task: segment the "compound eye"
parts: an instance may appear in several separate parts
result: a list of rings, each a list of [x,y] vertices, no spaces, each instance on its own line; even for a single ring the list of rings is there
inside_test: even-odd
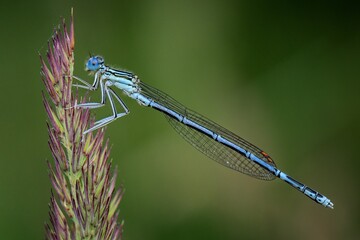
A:
[[[95,56],[96,57],[92,57],[87,61],[85,69],[88,71],[96,71],[100,68],[103,63],[103,59],[101,57]]]

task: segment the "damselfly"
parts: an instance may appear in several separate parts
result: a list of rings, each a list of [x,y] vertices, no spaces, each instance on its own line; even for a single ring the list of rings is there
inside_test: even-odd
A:
[[[94,81],[92,85],[79,78],[73,77],[85,85],[74,84],[73,86],[84,88],[90,90],[97,90],[100,85],[101,97],[100,103],[94,102],[77,104],[76,107],[81,108],[96,108],[104,106],[107,98],[109,100],[112,110],[112,116],[96,121],[93,126],[83,133],[86,134],[100,128],[121,117],[122,117],[130,112],[123,101],[111,87],[113,86],[120,89],[131,98],[136,100],[141,105],[150,107],[163,113],[173,128],[186,140],[197,149],[204,154],[221,164],[227,167],[259,179],[266,180],[272,180],[277,177],[284,181],[318,203],[326,207],[333,208],[333,204],[327,197],[297,181],[278,169],[270,156],[265,152],[233,133],[201,115],[187,108],[163,92],[144,83],[135,75],[130,72],[118,70],[105,65],[103,57],[97,56],[93,56],[86,62],[86,70],[95,73]],[[124,111],[119,113],[116,108],[114,98],[119,102]]]

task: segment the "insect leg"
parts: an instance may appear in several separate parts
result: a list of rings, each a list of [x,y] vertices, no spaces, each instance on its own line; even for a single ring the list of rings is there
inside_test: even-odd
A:
[[[118,95],[110,88],[107,86],[112,84],[109,82],[107,83],[109,84],[105,83],[104,90],[108,98],[112,109],[113,115],[100,120],[94,123],[94,126],[83,132],[85,133],[82,134],[86,134],[102,127],[103,127],[117,119],[122,117],[128,114],[129,112],[128,108]],[[124,110],[124,112],[120,113],[117,112],[115,104],[112,96],[114,96],[118,101],[121,105]]]

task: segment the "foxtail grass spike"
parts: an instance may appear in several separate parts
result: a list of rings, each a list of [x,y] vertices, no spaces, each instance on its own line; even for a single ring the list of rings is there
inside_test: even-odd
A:
[[[72,92],[72,79],[75,59],[74,54],[74,46],[75,42],[74,33],[73,11],[71,11],[71,19],[69,32],[64,20],[54,33],[52,39],[48,44],[48,50],[45,58],[40,55],[42,81],[44,82],[46,93],[43,93],[43,102],[48,118],[47,126],[49,135],[48,145],[52,154],[53,163],[48,162],[50,180],[53,187],[49,205],[49,223],[45,225],[45,231],[46,239],[121,239],[123,223],[118,223],[119,206],[123,193],[123,188],[115,188],[116,172],[111,174],[111,163],[109,159],[110,152],[108,140],[104,140],[104,129],[86,135],[82,134],[93,122],[89,110],[85,110],[74,108],[76,102],[82,102],[87,99],[80,100]]]

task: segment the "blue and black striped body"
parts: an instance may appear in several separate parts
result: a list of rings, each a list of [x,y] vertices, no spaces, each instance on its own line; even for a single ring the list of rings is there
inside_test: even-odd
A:
[[[323,195],[301,183],[295,180],[283,172],[277,169],[275,163],[270,156],[260,149],[226,129],[208,119],[189,109],[188,109],[172,98],[156,89],[143,83],[140,83],[140,93],[145,101],[143,104],[164,113],[174,129],[192,145],[204,154],[225,166],[238,171],[263,180],[271,180],[277,177],[289,184],[316,202],[330,208],[332,205],[331,201]],[[207,147],[204,147],[203,141],[207,142]],[[194,136],[196,131],[198,136]],[[218,148],[221,144],[223,147]]]
[[[96,103],[81,104],[82,107],[87,107],[92,108],[102,106],[105,102],[105,96],[108,96],[113,110],[114,116],[98,121],[96,126],[91,129],[87,130],[87,132],[95,130],[128,113],[128,109],[119,97],[110,87],[114,86],[120,89],[130,97],[136,100],[142,105],[150,107],[163,113],[173,128],[186,140],[193,146],[208,157],[227,167],[259,179],[266,180],[272,180],[278,177],[318,203],[326,207],[333,208],[333,204],[329,199],[324,196],[292,178],[278,169],[270,156],[262,150],[228,130],[224,128],[203,116],[187,108],[174,99],[159,90],[148,85],[142,82],[132,73],[111,68],[105,65],[101,57],[98,56],[90,58],[86,66],[88,70],[95,72],[95,80],[92,86],[87,85],[88,90],[96,90],[99,83],[102,91],[102,102],[98,104]],[[125,110],[125,113],[118,114],[112,99],[112,95],[118,100]]]

